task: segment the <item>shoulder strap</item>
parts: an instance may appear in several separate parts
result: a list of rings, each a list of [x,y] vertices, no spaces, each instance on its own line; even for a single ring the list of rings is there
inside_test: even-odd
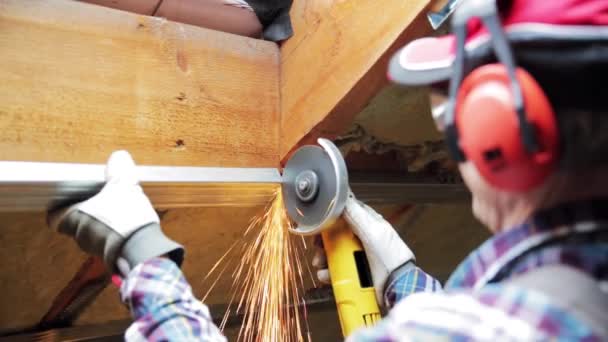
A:
[[[560,265],[549,265],[530,271],[507,280],[506,284],[512,284],[543,293],[549,296],[554,303],[569,308],[571,312],[585,322],[604,338],[608,338],[608,293],[603,290],[595,279],[583,272],[571,267]]]

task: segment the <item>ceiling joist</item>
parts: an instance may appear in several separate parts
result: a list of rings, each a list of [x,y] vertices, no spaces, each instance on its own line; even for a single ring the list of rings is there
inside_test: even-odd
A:
[[[395,0],[385,1],[365,0],[356,2],[342,1],[295,1],[291,12],[294,23],[295,35],[281,46],[281,122],[280,153],[283,161],[293,149],[303,144],[314,143],[319,136],[333,138],[342,133],[364,107],[387,83],[386,72],[389,59],[395,51],[409,41],[431,31],[425,15],[430,0]]]
[[[129,150],[138,163],[152,165],[260,167],[278,166],[278,47],[273,43],[168,21],[164,19],[135,14],[69,0],[0,0],[0,77],[3,86],[0,95],[1,160],[101,163],[116,149]]]

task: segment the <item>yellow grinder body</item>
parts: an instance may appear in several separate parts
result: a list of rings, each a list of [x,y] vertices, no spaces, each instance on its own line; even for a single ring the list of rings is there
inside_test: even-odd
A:
[[[291,232],[300,235],[312,235],[321,234],[327,258],[333,291],[344,336],[348,336],[356,329],[372,325],[380,319],[380,313],[366,257],[360,241],[341,217],[349,194],[348,175],[345,162],[338,148],[330,140],[318,139],[319,146],[304,146],[295,152],[285,166],[282,181],[282,189],[285,206],[289,215],[296,225]]]

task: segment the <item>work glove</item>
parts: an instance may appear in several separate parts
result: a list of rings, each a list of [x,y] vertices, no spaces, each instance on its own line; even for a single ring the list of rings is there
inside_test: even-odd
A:
[[[360,240],[366,253],[378,302],[380,306],[384,304],[383,296],[387,281],[391,273],[410,262],[415,260],[414,254],[400,237],[391,224],[373,209],[359,201],[350,193],[347,199],[343,216],[350,226],[354,233]],[[330,283],[330,278],[325,253],[320,248],[313,259],[313,266],[318,269],[317,276],[321,282]]]
[[[87,200],[62,209],[50,211],[46,220],[51,228],[74,238],[82,250],[88,253],[102,257],[111,271],[126,276],[136,265],[154,257],[167,256],[180,266],[185,252],[182,246],[165,236],[161,229],[159,218],[140,185],[137,177],[135,163],[127,151],[117,151],[110,156],[105,171],[106,184],[99,193]]]

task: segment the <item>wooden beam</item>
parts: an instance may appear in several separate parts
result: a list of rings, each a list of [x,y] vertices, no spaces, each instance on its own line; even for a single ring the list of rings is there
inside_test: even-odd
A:
[[[139,163],[160,165],[277,167],[278,163],[278,81],[279,51],[276,44],[140,15],[67,0],[0,0],[0,78],[2,85],[0,96],[0,160],[96,163],[105,161],[112,150],[128,149]]]
[[[296,34],[281,47],[281,125],[280,152],[283,159],[294,148],[302,144],[314,142],[318,136],[331,137],[340,134],[376,93],[387,84],[386,71],[388,61],[394,52],[408,41],[430,32],[425,9],[431,0],[389,0],[380,2],[373,0],[355,1],[311,1],[301,0],[294,2],[291,13]]]

